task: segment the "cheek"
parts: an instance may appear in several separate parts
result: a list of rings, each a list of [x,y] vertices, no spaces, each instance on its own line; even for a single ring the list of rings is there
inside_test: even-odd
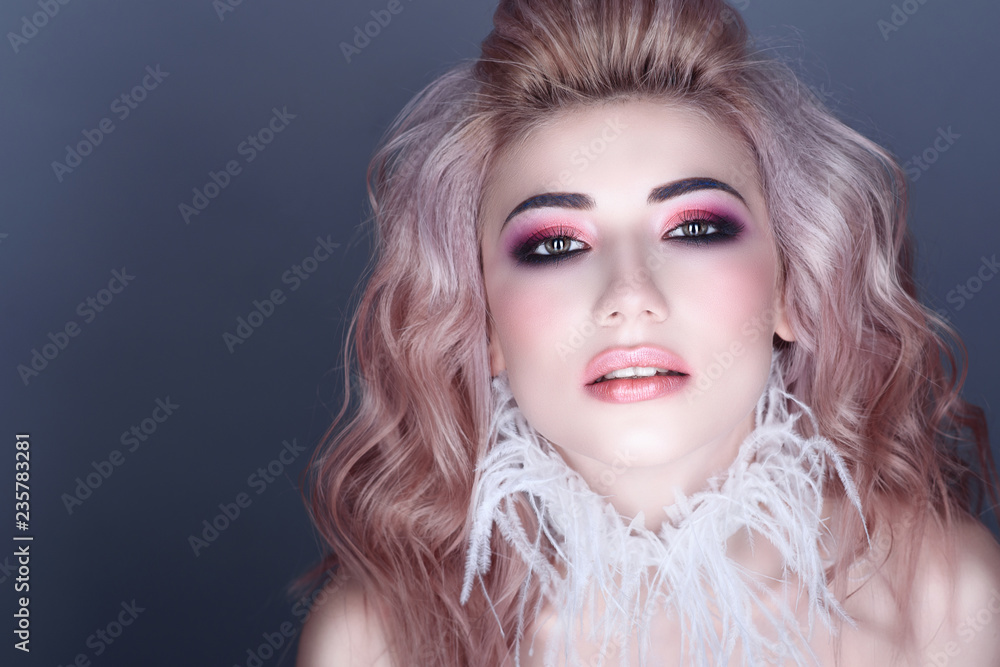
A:
[[[772,357],[772,336],[775,318],[774,306],[776,267],[770,253],[763,252],[729,256],[725,261],[705,262],[697,288],[690,290],[687,311],[691,325],[685,328],[692,343],[690,360],[695,371],[694,400],[712,415],[712,420],[734,426],[738,420],[747,418],[759,398],[766,380]]]
[[[552,337],[551,331],[554,321],[558,319],[558,309],[552,306],[560,301],[558,294],[554,294],[544,285],[517,278],[497,280],[492,286],[488,284],[489,307],[503,348],[508,357],[518,352],[523,353],[529,352],[532,346],[537,347],[539,342]]]
[[[583,333],[592,333],[582,281],[567,279],[563,272],[527,271],[514,275],[496,276],[492,284],[487,284],[489,305],[508,370],[524,373],[542,372],[549,374],[562,370],[571,357],[567,351],[576,351],[574,344]]]
[[[770,342],[770,335],[760,336],[770,332],[774,322],[773,308],[775,299],[776,267],[773,256],[765,251],[747,254],[734,254],[727,257],[706,258],[687,282],[690,287],[684,290],[694,318],[708,326],[707,335],[726,345],[734,341],[746,342],[747,332],[753,330],[757,332],[754,338],[762,337]]]

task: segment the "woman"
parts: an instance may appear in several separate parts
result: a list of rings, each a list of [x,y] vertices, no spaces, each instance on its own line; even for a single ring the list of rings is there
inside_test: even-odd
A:
[[[300,643],[299,665],[692,664],[996,665],[1000,659],[1000,549],[968,513],[977,477],[959,454],[971,442],[991,495],[993,474],[983,413],[958,396],[963,370],[950,351],[951,329],[916,299],[902,172],[889,154],[832,117],[788,71],[750,51],[743,21],[721,1],[504,0],[475,65],[456,67],[415,98],[392,127],[370,170],[379,255],[352,326],[358,402],[352,421],[332,428],[312,465],[311,512],[332,553],[319,569],[339,565],[345,574],[314,609]]]

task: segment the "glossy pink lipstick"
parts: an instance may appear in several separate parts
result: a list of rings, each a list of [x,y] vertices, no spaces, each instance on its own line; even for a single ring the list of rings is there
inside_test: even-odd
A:
[[[642,346],[634,348],[612,348],[597,355],[587,366],[584,372],[584,389],[601,401],[612,403],[628,403],[655,399],[678,391],[685,387],[690,377],[687,365],[677,356],[661,348],[650,346]],[[613,377],[615,373],[628,375],[626,377]]]

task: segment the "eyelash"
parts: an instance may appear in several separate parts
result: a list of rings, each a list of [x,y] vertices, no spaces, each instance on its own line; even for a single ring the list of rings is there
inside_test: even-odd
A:
[[[666,233],[669,234],[696,222],[704,224],[715,229],[715,233],[689,236],[665,236],[665,238],[680,238],[684,242],[696,245],[700,245],[730,241],[742,232],[743,225],[734,221],[705,210],[688,210],[681,213],[679,223]]]
[[[528,264],[537,263],[552,263],[561,261],[577,254],[580,249],[555,254],[543,255],[533,252],[544,242],[560,238],[568,240],[569,244],[578,243],[584,243],[575,234],[572,228],[557,227],[536,231],[515,248],[513,254],[519,262]]]
[[[722,243],[732,240],[742,232],[743,225],[708,211],[700,210],[689,210],[682,213],[679,222],[664,234],[664,240],[675,239],[690,245],[704,245]],[[547,263],[559,262],[574,256],[586,248],[579,248],[555,254],[542,255],[535,252],[542,243],[557,239],[565,239],[571,247],[575,243],[585,244],[576,235],[572,228],[556,227],[535,232],[515,248],[513,252],[515,259],[524,264]],[[702,223],[705,227],[716,231],[706,234],[669,236],[697,222]]]

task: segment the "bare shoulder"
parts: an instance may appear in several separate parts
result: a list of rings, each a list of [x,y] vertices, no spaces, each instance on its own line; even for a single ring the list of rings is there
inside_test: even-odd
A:
[[[317,598],[306,622],[299,643],[296,667],[392,667],[381,621],[376,609],[366,595],[360,583],[351,578],[331,581]]]
[[[922,546],[914,584],[914,604],[917,639],[930,664],[959,664],[971,667],[994,667],[1000,663],[1000,548],[990,532],[978,521],[968,518],[949,528],[929,527]],[[954,544],[953,558],[949,561],[943,545]]]

